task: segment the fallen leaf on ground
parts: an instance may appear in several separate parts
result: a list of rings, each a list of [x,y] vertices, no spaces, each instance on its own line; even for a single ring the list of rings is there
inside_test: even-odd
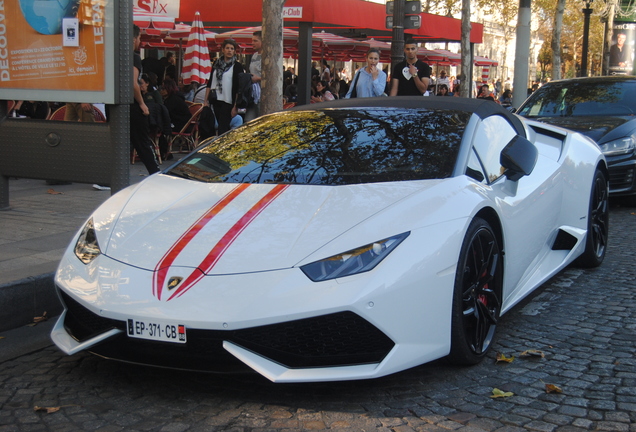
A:
[[[496,356],[496,362],[504,362],[509,363],[513,362],[515,358],[514,356],[508,357],[506,357],[506,355],[501,353],[497,353]]]
[[[58,411],[62,408],[60,407],[43,407],[35,406],[34,409],[34,411],[38,412],[39,411],[43,411],[47,413],[53,413]]]
[[[510,397],[514,395],[514,393],[510,392],[505,392],[499,389],[495,388],[492,391],[493,394],[489,397],[494,398],[501,398]]]
[[[529,350],[527,350],[521,353],[520,356],[524,357],[526,356],[539,357],[543,358],[546,356],[545,355],[542,351],[533,349]]]
[[[562,389],[559,387],[553,384],[547,384],[545,385],[546,393],[562,393]]]
[[[33,323],[27,325],[30,326],[34,326],[41,322],[49,320],[48,319],[47,312],[45,311],[42,316],[36,317],[34,317],[33,322]]]
[[[55,190],[51,188],[50,187],[47,191],[48,194],[52,194],[54,195],[59,194],[63,194],[63,192],[60,192]]]

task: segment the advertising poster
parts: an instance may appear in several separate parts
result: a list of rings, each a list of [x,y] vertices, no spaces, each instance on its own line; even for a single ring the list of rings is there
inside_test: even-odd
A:
[[[609,68],[610,75],[617,75],[632,74],[634,66],[634,50],[636,39],[636,23],[629,22],[620,22],[614,21],[612,40],[610,45]]]
[[[0,0],[0,89],[20,89],[104,92],[106,85],[105,54],[105,0]]]

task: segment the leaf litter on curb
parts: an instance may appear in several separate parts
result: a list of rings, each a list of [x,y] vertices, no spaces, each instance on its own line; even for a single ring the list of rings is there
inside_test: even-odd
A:
[[[63,194],[63,192],[61,192],[57,191],[52,188],[50,188],[47,190],[47,194],[57,195],[58,194]]]

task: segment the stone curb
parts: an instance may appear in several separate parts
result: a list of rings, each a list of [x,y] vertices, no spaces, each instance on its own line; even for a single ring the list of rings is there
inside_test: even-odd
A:
[[[0,325],[0,331],[4,331],[17,328],[33,322],[34,317],[42,316],[45,311],[48,317],[53,317],[58,315],[62,312],[63,308],[57,296],[54,286],[54,273],[49,273],[44,275],[28,277],[24,279],[9,283],[0,285]]]

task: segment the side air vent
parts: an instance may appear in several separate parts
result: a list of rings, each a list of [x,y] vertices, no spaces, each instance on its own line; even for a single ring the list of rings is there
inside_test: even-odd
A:
[[[563,230],[559,229],[559,230],[551,250],[569,250],[573,249],[577,242],[576,238]]]

